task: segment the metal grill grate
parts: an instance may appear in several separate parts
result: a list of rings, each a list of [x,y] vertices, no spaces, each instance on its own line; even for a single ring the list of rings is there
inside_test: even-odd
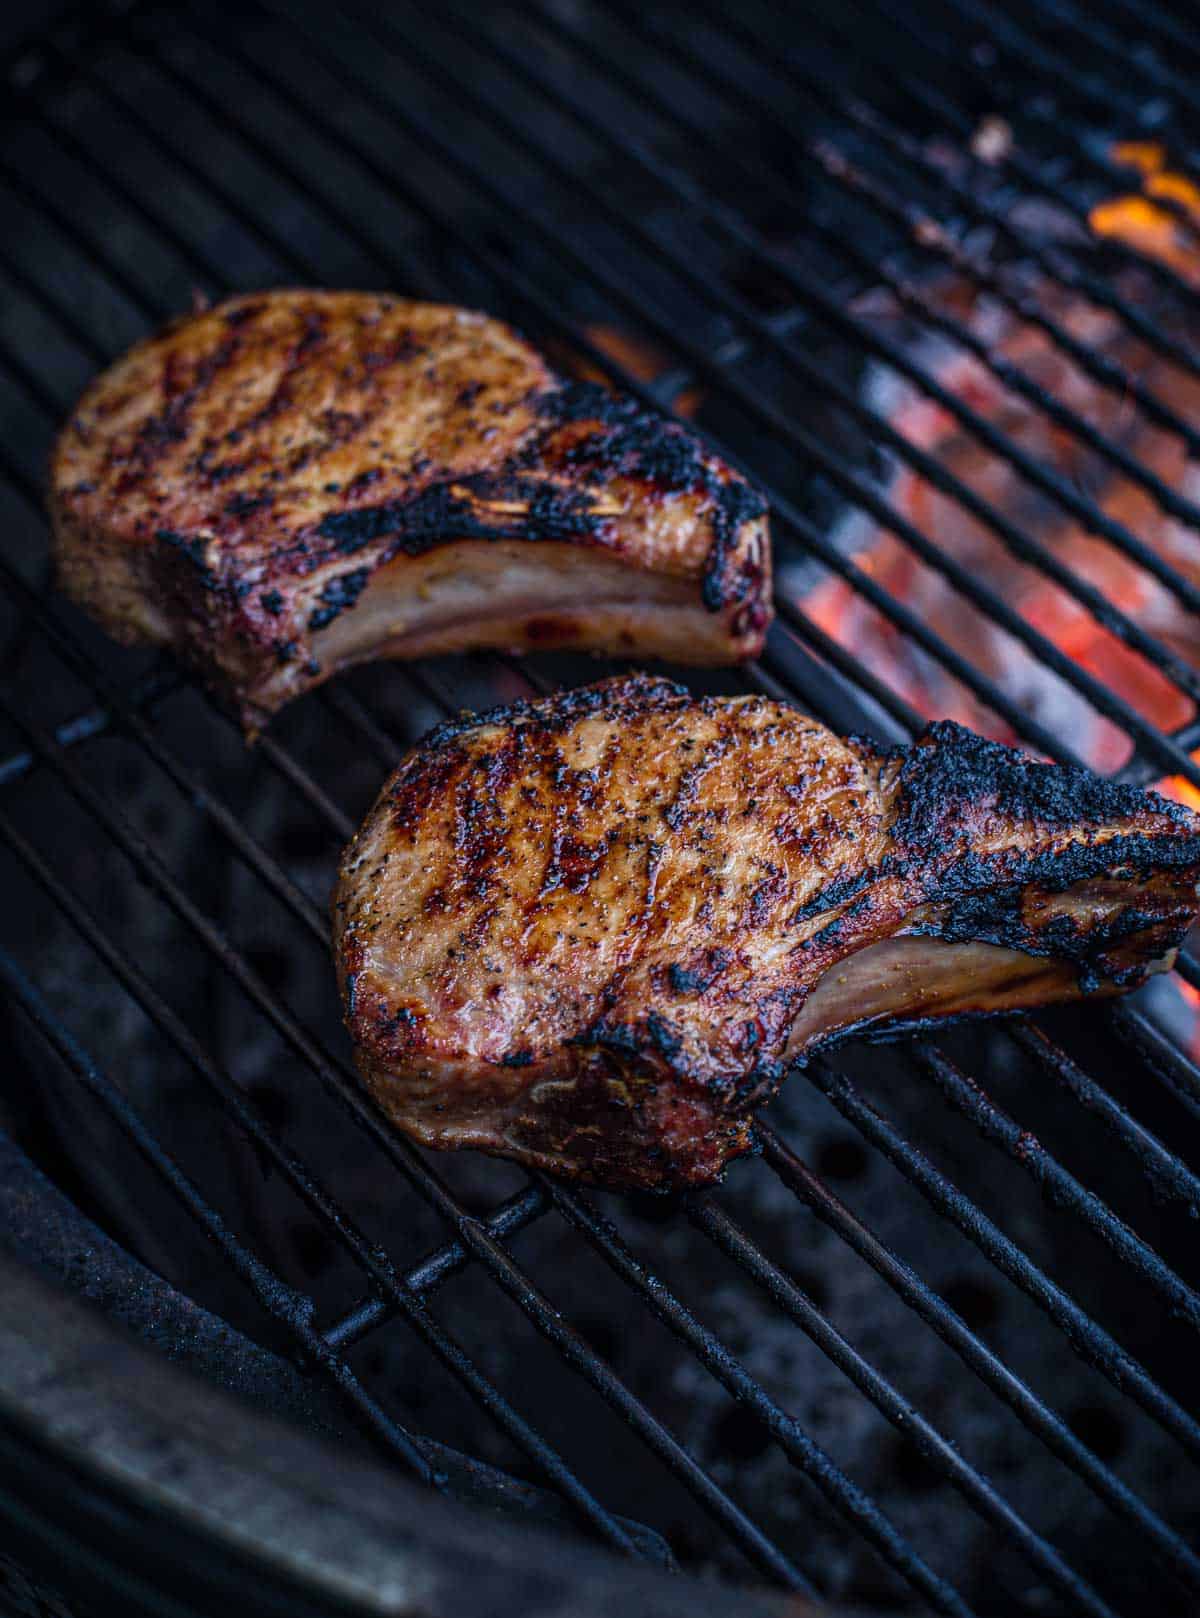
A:
[[[1200,375],[1183,333],[1200,294],[1177,270],[1115,243],[1103,260],[1085,235],[1047,239],[1014,204],[1031,195],[1085,223],[1089,200],[1129,180],[1094,131],[1193,118],[1199,97],[1169,60],[1200,57],[1200,31],[1117,0],[1093,10],[937,0],[911,15],[885,0],[812,12],[787,46],[767,8],[570,6],[539,0],[492,9],[255,4],[235,15],[150,0],[70,20],[9,65],[10,123],[0,174],[12,225],[0,242],[11,313],[0,321],[8,529],[27,549],[0,555],[12,616],[0,712],[16,741],[0,769],[10,794],[38,780],[133,871],[352,1123],[363,1152],[378,1156],[444,1223],[444,1244],[414,1264],[333,1199],[329,1163],[310,1167],[156,984],[157,974],[74,889],[14,800],[0,811],[0,839],[166,1043],[358,1267],[362,1297],[324,1322],[311,1294],[278,1274],[90,1056],[15,948],[0,957],[5,986],[63,1064],[176,1196],[303,1361],[333,1381],[380,1444],[427,1484],[441,1484],[427,1444],[352,1351],[399,1316],[588,1528],[626,1555],[638,1549],[607,1501],[432,1311],[438,1291],[461,1274],[480,1310],[501,1317],[498,1289],[694,1498],[760,1578],[815,1595],[800,1532],[786,1549],[739,1503],[736,1476],[707,1465],[565,1317],[514,1251],[533,1222],[561,1219],[770,1438],[885,1567],[879,1588],[949,1614],[988,1610],[986,1580],[965,1597],[940,1571],[937,1540],[897,1526],[693,1307],[658,1278],[595,1200],[538,1177],[482,1209],[375,1116],[345,1060],[275,988],[121,800],[120,779],[88,773],[98,741],[139,748],[173,791],[173,814],[194,817],[320,948],[326,921],[310,890],[181,748],[173,715],[191,699],[180,675],[119,660],[42,589],[39,455],[85,374],[184,304],[187,292],[290,280],[376,284],[495,308],[660,410],[700,386],[734,426],[715,430],[718,449],[768,489],[782,552],[833,573],[1021,739],[1052,758],[1075,759],[1074,739],[1038,719],[837,544],[786,465],[868,516],[1129,740],[1126,779],[1176,775],[1200,790],[1200,674],[1188,660],[871,405],[837,354],[888,367],[1061,511],[1196,612],[1200,588],[1090,494],[1029,452],[857,309],[846,288],[878,286],[1199,535],[1200,507],[1078,410],[994,352],[940,300],[929,270],[962,274],[1194,455],[1200,430],[1135,369],[1079,338],[1013,269],[1026,266],[1102,311],[1147,352]],[[1055,1222],[1096,1238],[1172,1332],[1200,1331],[1200,1294],[1156,1248],[1172,1219],[1180,1256],[1200,1202],[1199,1178],[1121,1098],[1148,1094],[1156,1127],[1185,1140],[1200,1111],[1200,1069],[1140,1003],[1103,1011],[1104,1035],[1077,1058],[1079,1024],[1011,1024],[964,1048],[919,1040],[909,1055],[941,1099],[1042,1189]],[[754,1175],[773,1175],[895,1293],[1032,1435],[1109,1510],[1126,1559],[1175,1611],[1200,1589],[1200,1558],[1186,1537],[1184,1485],[1144,1494],[830,1189],[775,1129],[763,1123]],[[1028,1564],[1030,1605],[1097,1614],[1139,1610],[1137,1580],[1108,1592],[1100,1565],[1079,1569],[1039,1524],[1038,1502],[1014,1504],[805,1291],[720,1195],[691,1198],[677,1211],[814,1343],[986,1526]],[[1150,1418],[1189,1461],[1200,1460],[1200,1430],[1176,1376],[1134,1357],[1126,1318],[1101,1320],[996,1219],[870,1098],[872,1067],[818,1059],[807,1075],[835,1110],[1063,1334],[1075,1354]],[[1192,715],[1171,733],[1071,655],[894,505],[841,429],[862,435],[960,507],[1188,699]],[[396,669],[321,692],[260,742],[254,766],[279,778],[331,840],[354,829],[330,751],[348,740],[380,769],[400,755],[412,714],[453,710],[462,693],[443,665]],[[911,735],[924,719],[787,592],[765,658],[748,679],[832,723]],[[1151,1185],[1155,1246],[1092,1189],[1000,1106],[961,1061],[1000,1049],[1102,1126],[1118,1184]],[[989,171],[962,172],[935,155],[938,139],[962,150],[984,109],[1011,117],[1019,140]],[[653,383],[615,361],[594,327],[621,320],[667,357]],[[546,689],[548,670],[497,659],[470,664],[477,688]],[[1156,297],[1133,302],[1111,266],[1143,275]],[[47,697],[69,680],[86,695],[67,713]],[[994,256],[964,245],[981,226],[995,234]],[[1200,963],[1185,951],[1178,975],[1200,989]]]

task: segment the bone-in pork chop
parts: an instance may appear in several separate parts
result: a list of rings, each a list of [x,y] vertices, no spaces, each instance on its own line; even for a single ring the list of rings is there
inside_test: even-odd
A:
[[[344,858],[335,905],[335,953],[360,1070],[373,1095],[402,1128],[430,1147],[478,1147],[583,1180],[633,1188],[709,1183],[749,1143],[752,1113],[804,1053],[847,1032],[1124,991],[1166,966],[1198,912],[1200,818],[1178,805],[1080,770],[1038,763],[949,723],[933,724],[910,749],[888,753],[837,737],[804,715],[758,696],[698,700],[666,681],[635,675],[441,727],[416,746],[389,781]]]
[[[289,699],[355,661],[481,648],[574,647],[700,663],[730,663],[756,654],[769,621],[770,559],[764,500],[687,431],[596,385],[566,382],[508,326],[476,313],[378,295],[299,290],[242,295],[179,321],[128,353],[90,386],[58,439],[49,491],[61,586],[119,640],[167,643],[202,673],[252,731]]]

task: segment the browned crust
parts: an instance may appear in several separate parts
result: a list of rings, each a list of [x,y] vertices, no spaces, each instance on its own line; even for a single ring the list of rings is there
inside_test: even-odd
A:
[[[594,385],[563,382],[511,328],[479,314],[377,295],[296,290],[243,295],[182,319],[136,347],[89,386],[59,437],[51,468],[50,504],[61,587],[120,640],[172,643],[252,725],[333,671],[323,663],[322,631],[355,608],[385,567],[390,588],[424,584],[423,559],[446,547],[513,541],[604,552],[621,561],[636,600],[638,575],[677,578],[717,629],[695,638],[698,659],[735,661],[758,652],[769,620],[770,562],[763,498],[682,428]],[[551,633],[554,643],[589,645],[586,589],[573,615],[560,614]],[[679,656],[688,639],[675,628],[663,649],[656,646],[654,616],[646,615],[634,630],[639,651]],[[497,631],[523,646],[538,643],[520,622]],[[387,646],[388,655],[404,655],[404,638]]]
[[[853,1030],[853,1015],[791,1040],[810,994],[838,963],[898,935],[1019,952],[1030,973],[1008,964],[1004,989],[964,988],[950,999],[957,1013],[1130,989],[1159,967],[1196,919],[1200,821],[1183,807],[1080,771],[1039,764],[950,724],[932,725],[911,749],[890,754],[837,737],[766,699],[695,699],[674,683],[635,675],[440,727],[410,754],[389,782],[345,858],[335,904],[335,950],[349,1026],[365,1081],[400,1125],[430,1146],[474,1145],[597,1183],[650,1187],[708,1183],[749,1141],[751,1113],[811,1044]],[[916,993],[899,1018],[924,1016]]]

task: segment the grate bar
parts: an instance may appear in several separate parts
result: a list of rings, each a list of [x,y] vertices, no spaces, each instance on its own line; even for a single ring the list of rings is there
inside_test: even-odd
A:
[[[74,1076],[99,1103],[175,1195],[268,1314],[288,1330],[305,1356],[321,1367],[350,1402],[371,1433],[406,1464],[422,1483],[437,1488],[438,1479],[414,1438],[379,1406],[341,1359],[327,1349],[311,1323],[311,1300],[287,1286],[242,1244],[163,1149],[115,1085],[98,1068],[74,1038],[58,1022],[38,992],[7,953],[0,950],[0,977],[26,1016]]]
[[[1132,1398],[1183,1445],[1194,1459],[1200,1460],[1200,1424],[1151,1379],[1145,1369],[1004,1235],[994,1223],[952,1184],[885,1119],[861,1099],[848,1079],[818,1059],[805,1071],[820,1091],[892,1162],[937,1211],[953,1223],[1062,1330],[1076,1353]]]
[[[911,1308],[1062,1462],[1070,1467],[1115,1513],[1139,1527],[1162,1560],[1190,1589],[1200,1587],[1200,1558],[1073,1434],[1070,1428],[979,1338],[918,1274],[876,1237],[769,1127],[760,1123],[755,1130],[766,1162],[786,1186],[829,1228],[880,1275],[900,1298]]]
[[[1187,753],[1141,719],[1130,706],[1067,657],[965,569],[943,553],[885,502],[880,500],[858,474],[835,457],[814,437],[802,433],[756,394],[717,371],[705,353],[684,340],[665,312],[653,313],[645,301],[631,296],[622,277],[602,268],[594,258],[584,258],[561,233],[528,213],[524,219],[555,244],[556,251],[579,264],[582,273],[622,303],[633,308],[641,322],[688,356],[701,375],[715,372],[727,392],[820,465],[827,476],[947,578],[1090,702],[1098,710],[1123,728],[1168,770],[1200,783],[1200,769]],[[452,147],[448,149],[433,128],[393,107],[392,119],[416,130],[420,139],[453,167],[472,174],[474,183],[499,199],[509,210],[521,207]],[[767,486],[777,518],[809,539],[810,530],[785,498]],[[224,46],[247,72],[260,79],[285,99],[294,93],[268,77],[252,57]],[[657,400],[608,359],[603,367],[630,391],[661,410]],[[370,171],[382,173],[373,155],[330,130]],[[487,268],[510,285],[516,281],[510,272],[489,262]],[[991,685],[989,703],[1000,713],[1006,699]],[[371,87],[355,76],[356,93],[368,95]],[[424,203],[428,216],[438,217],[431,204]],[[737,466],[737,459],[724,450],[725,457]],[[269,10],[271,0],[259,0]]]
[[[1200,986],[1200,963],[1186,945],[1180,948],[1177,957],[1177,969],[1183,979],[1194,986]]]
[[[899,84],[913,103],[929,115],[949,125],[965,149],[969,149],[977,128],[970,117],[943,95],[899,68],[895,62],[880,62],[873,53],[867,64],[880,84]],[[1047,173],[1015,144],[996,159],[987,159],[988,166],[1011,172],[1035,195],[1046,198],[1070,215],[1081,226],[1090,231],[1089,213],[1066,186]],[[918,28],[910,12],[896,7],[891,0],[870,0],[871,7],[893,27],[903,28],[927,52],[931,52],[967,74],[989,101],[994,98],[996,87],[960,56],[952,57],[943,37]],[[1115,237],[1105,241],[1105,248],[1160,283],[1172,295],[1189,304],[1200,306],[1200,292],[1168,265]],[[1118,163],[1077,142],[1071,159],[1110,184],[1124,184],[1126,170]],[[824,16],[820,23],[859,51],[871,36],[868,28],[852,32],[840,18]],[[1163,202],[1179,223],[1195,234],[1196,224],[1182,203],[1169,198]],[[1061,123],[1051,120],[1034,105],[1022,106],[1022,114],[1034,123],[1046,123],[1061,140]]]
[[[323,1338],[332,1347],[343,1348],[356,1342],[395,1316],[395,1307],[384,1297],[370,1292],[323,1330]],[[483,1226],[493,1238],[503,1241],[518,1233],[543,1216],[549,1206],[540,1188],[531,1184],[523,1191],[515,1193],[482,1219]],[[465,1269],[471,1261],[467,1250],[457,1241],[446,1242],[402,1275],[405,1290],[418,1295],[433,1291],[447,1279]]]
[[[847,312],[822,286],[750,228],[731,210],[710,200],[706,208],[742,245],[759,256],[802,300],[821,311],[859,346],[868,349],[903,374],[955,416],[973,436],[988,444],[1097,536],[1156,570],[1162,566],[1127,527],[1108,516],[1069,483],[1023,451],[977,412],[943,387],[899,348]],[[971,257],[951,250],[949,234],[931,217],[918,213],[905,227],[923,250],[944,258],[1042,329],[1078,363],[1124,397],[1142,400],[1142,385],[1120,367],[1080,345],[1032,303],[1010,292]],[[694,72],[749,109],[761,112],[761,102],[690,50],[680,47]],[[1159,425],[1167,425],[1200,453],[1200,433],[1155,397],[1150,408]],[[830,178],[850,188],[838,162],[822,161],[830,151],[828,143],[804,142],[804,149],[820,162]],[[617,7],[627,27],[661,50],[661,37]],[[680,172],[677,183],[692,199],[703,198],[703,188]],[[1168,568],[1175,580],[1170,586],[1196,597],[1194,586]],[[667,106],[666,115],[681,123],[682,118]],[[794,137],[777,119],[779,133]],[[849,111],[851,105],[838,100],[838,110]],[[537,0],[537,16],[544,21],[541,0]]]
[[[1200,1208],[1200,1179],[1151,1132],[1139,1123],[1065,1053],[1039,1029],[1031,1024],[1015,1020],[1006,1024],[1006,1030],[1020,1047],[1040,1065],[1082,1106],[1099,1117],[1111,1133],[1137,1161],[1156,1198],[1175,1201],[1189,1211]]]
[[[1115,56],[1123,72],[1130,69],[1158,91],[1171,96],[1194,114],[1200,111],[1200,99],[1190,81],[1170,67],[1148,59],[1144,54],[1133,50],[1097,18],[1081,13],[1078,8],[1064,3],[1060,0],[1043,0],[1041,9],[1048,18],[1070,26],[1091,45],[1110,57]]]
[[[1200,1068],[1187,1056],[1141,1012],[1129,1005],[1113,1007],[1110,1013],[1111,1024],[1125,1043],[1133,1048],[1155,1075],[1166,1084],[1177,1101],[1196,1119],[1200,1119]]]
[[[1094,1613],[1111,1613],[1111,1609],[1042,1536],[1032,1530],[984,1477],[962,1458],[957,1449],[915,1409],[904,1396],[863,1358],[787,1274],[771,1261],[729,1214],[708,1199],[693,1202],[688,1211],[691,1221],[770,1296],[777,1307],[799,1326],[896,1429],[913,1442],[924,1459],[949,1481],[977,1512],[1014,1542],[1028,1563],[1079,1610]]]
[[[1078,690],[1083,683],[1088,686],[1087,697],[1098,709],[1138,736],[1144,749],[1154,752],[1161,766],[1194,779],[1200,785],[1200,771],[1186,753],[1170,744],[1156,732],[1143,726],[1128,705],[1118,702],[1114,711],[1114,700],[1105,687],[1090,679],[1050,643],[1035,633],[1019,615],[1010,613],[1005,604],[993,596],[981,609],[1002,617],[1005,626],[1026,644],[1033,642],[1036,653]],[[1004,717],[1017,731],[1045,751],[1054,751],[1045,744],[1051,740],[1045,733],[1031,735],[1031,721],[1012,706],[993,683],[985,681],[967,664],[949,649],[932,640],[923,631],[923,643],[960,677],[965,678],[976,695]],[[881,521],[888,522],[910,546],[917,547],[925,561],[944,573],[952,567],[949,561],[910,524],[898,529],[899,518],[886,503],[880,502],[852,475],[851,497],[861,494],[859,504],[865,504]],[[489,270],[517,288],[518,294],[534,304],[543,316],[560,327],[562,323],[535,292],[531,295],[510,273],[500,271],[468,238],[461,242],[465,250],[483,261]],[[831,549],[810,525],[776,493],[774,497],[777,514],[801,532],[807,543],[827,560]],[[618,367],[588,345],[589,358],[596,360],[653,408],[661,408],[657,400]],[[957,569],[953,583],[968,594],[978,595],[978,588],[964,569]],[[746,393],[742,402],[761,415],[764,408],[755,394]],[[896,612],[890,597],[879,596],[878,604],[895,622]],[[807,447],[826,462],[825,451],[815,439]],[[244,64],[249,71],[261,77],[263,72],[256,63],[248,59]],[[197,94],[191,82],[175,75],[184,91]],[[628,295],[620,284],[613,285],[614,294],[628,302]],[[279,95],[289,95],[280,84],[267,80],[268,85]],[[791,434],[791,428],[784,417],[777,422],[778,430]],[[434,219],[428,204],[420,200],[415,204]],[[174,74],[175,70],[159,58],[156,51],[156,59],[164,70]],[[358,152],[359,159],[374,171],[373,161]],[[568,328],[568,333],[579,349],[585,347]],[[900,625],[912,634],[911,621]],[[585,266],[595,279],[595,265]],[[353,143],[343,142],[349,150],[355,151]],[[698,357],[707,366],[707,358],[701,353]],[[825,471],[832,473],[835,469],[827,463]],[[439,224],[446,229],[444,218]]]
[[[931,1077],[946,1101],[975,1125],[986,1139],[997,1145],[1041,1186],[1055,1204],[1070,1209],[1113,1253],[1158,1291],[1169,1305],[1173,1315],[1185,1321],[1194,1330],[1200,1330],[1200,1296],[1094,1194],[1086,1189],[1030,1134],[1023,1130],[948,1058],[924,1040],[912,1047],[916,1063]]]
[[[335,720],[357,731],[365,741],[369,751],[383,770],[390,771],[396,764],[404,749],[400,743],[378,723],[376,719],[349,689],[339,684],[321,686],[316,697]]]
[[[965,483],[859,400],[856,394],[786,341],[770,322],[759,317],[744,300],[724,290],[709,274],[696,268],[656,230],[614,202],[585,175],[577,174],[548,147],[490,102],[459,85],[458,97],[477,107],[521,149],[529,152],[566,182],[583,191],[628,234],[642,242],[678,276],[751,333],[794,374],[819,388],[845,413],[894,450],[934,486],[951,497],[996,534],[1013,555],[1052,578],[1113,634],[1139,651],[1193,696],[1200,696],[1200,677],[1194,669],[1112,604],[1104,594],[1059,562],[1052,552],[1026,534]],[[501,62],[605,146],[663,180],[665,166],[613,127],[596,126],[518,53],[476,28],[469,31],[471,43]],[[1059,420],[1060,408],[1050,395],[1013,368],[992,360],[985,345],[934,310],[927,299],[906,289],[829,231],[830,237],[908,305],[919,308],[928,322],[960,341],[1015,388]],[[1160,488],[1171,505],[1179,499],[1161,482],[1074,412],[1063,411],[1074,431],[1122,466],[1127,462]],[[1200,591],[1135,538],[1136,559],[1198,612]],[[424,62],[427,75],[446,85],[447,76],[430,56],[412,47],[410,35],[403,35],[406,57]],[[394,38],[399,32],[393,23],[368,24],[376,38]],[[1004,455],[1015,460],[1020,453],[1004,434],[996,434]],[[1200,523],[1200,510],[1183,500],[1189,522]],[[664,182],[678,189],[669,173]]]
[[[92,706],[56,727],[53,734],[56,741],[63,748],[70,748],[108,734],[113,730],[117,722],[112,709],[102,704]],[[183,682],[174,670],[152,670],[136,683],[128,699],[129,705],[134,711],[152,710],[162,699],[180,688]],[[36,768],[37,759],[26,749],[12,754],[0,761],[0,787],[23,779]],[[8,578],[6,559],[0,553],[0,567]]]
[[[1187,344],[1161,330],[1141,309],[1071,262],[1056,248],[1047,248],[1014,223],[1008,213],[928,155],[919,140],[900,129],[876,111],[852,97],[832,103],[840,115],[884,141],[890,154],[924,175],[930,183],[950,193],[969,216],[993,227],[1020,252],[1061,284],[1119,317],[1146,345],[1176,364],[1200,376],[1200,356]],[[741,39],[749,54],[765,61],[772,72],[801,86],[830,106],[829,87],[792,59],[786,62],[764,57],[762,38],[736,14],[721,14],[719,25]],[[786,127],[770,109],[761,108],[770,123]],[[700,9],[711,13],[711,5],[705,0]]]
[[[894,733],[888,739],[908,739],[920,733],[926,726],[925,717],[868,670],[800,607],[787,603],[781,598],[775,603],[780,616],[800,642],[810,647],[817,656],[875,702],[892,721]],[[814,711],[822,712],[820,693],[813,693]]]
[[[99,821],[142,878],[155,888],[320,1080],[326,1089],[368,1133],[420,1194],[454,1224],[464,1244],[524,1310],[535,1326],[563,1349],[571,1367],[581,1372],[717,1519],[764,1574],[792,1588],[809,1589],[808,1582],[712,1480],[677,1441],[522,1276],[502,1249],[457,1205],[407,1142],[399,1139],[359,1092],[352,1075],[339,1069],[284,1008],[277,1004],[239,952],[195,906],[167,871],[152,848],[85,782],[68,759],[0,693],[0,709],[91,815]]]

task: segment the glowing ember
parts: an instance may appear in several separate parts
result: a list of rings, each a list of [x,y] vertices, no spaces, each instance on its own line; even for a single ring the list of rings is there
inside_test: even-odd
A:
[[[1117,164],[1137,169],[1147,176],[1161,171],[1165,167],[1166,157],[1165,150],[1159,143],[1130,141],[1115,143],[1110,150],[1110,157]]]
[[[1120,239],[1136,249],[1171,265],[1179,274],[1200,285],[1200,257],[1197,253],[1195,231],[1173,214],[1155,205],[1153,199],[1173,199],[1191,213],[1195,226],[1200,226],[1200,189],[1189,179],[1168,169],[1165,149],[1156,143],[1130,142],[1114,145],[1110,154],[1114,161],[1137,170],[1142,176],[1142,193],[1108,200],[1092,208],[1088,220],[1097,235]]]
[[[1093,533],[917,388],[880,372],[869,383],[873,404],[907,440],[932,456],[960,482],[1181,660],[1200,665],[1200,624],[1152,574]],[[1195,704],[1146,657],[1131,648],[1035,566],[1022,561],[958,502],[897,461],[886,484],[892,506],[1065,656],[1156,727],[1171,732],[1194,717]],[[1002,693],[1007,702],[1064,739],[1092,766],[1107,773],[1122,767],[1133,750],[1125,731],[1096,712],[1080,694],[881,526],[856,516],[838,536],[859,566]],[[927,333],[914,340],[901,310],[877,292],[860,302],[860,312],[894,341],[904,340],[927,371],[1041,466],[1049,469],[1191,582],[1200,582],[1200,538],[1194,528],[1164,513],[1147,489],[1011,388],[960,345]],[[986,345],[1001,367],[1020,372],[1183,497],[1200,506],[1200,472],[1180,437],[1151,424],[1133,400],[1096,382],[1042,331],[997,304],[962,277],[943,276],[935,289],[938,304]],[[923,715],[953,717],[1005,742],[1020,740],[1003,719],[837,578],[797,592],[805,610]],[[1114,315],[1027,271],[1026,296],[1076,339],[1137,378],[1185,420],[1200,419],[1200,380],[1150,349]],[[1151,143],[1133,143],[1113,153],[1160,189],[1200,211],[1200,194],[1166,170],[1165,154]],[[1143,196],[1114,200],[1112,222],[1127,236],[1130,219],[1168,220],[1181,254],[1186,231]],[[1127,271],[1117,284],[1132,299],[1145,290],[1137,271]],[[1200,234],[1187,253],[1200,285]]]
[[[932,457],[980,499],[1182,661],[1200,667],[1200,623],[1156,577],[1094,534],[921,390],[881,368],[867,373],[867,399],[903,437]],[[1196,705],[1148,659],[1130,648],[1036,566],[1018,560],[989,527],[897,458],[884,476],[886,497],[895,510],[1065,656],[1152,725],[1169,733],[1195,718]],[[1109,774],[1129,761],[1133,742],[1025,646],[878,523],[856,513],[834,535],[859,568],[1000,692],[1010,707],[1030,716],[1095,768]],[[950,392],[1192,583],[1200,583],[1200,533],[1162,511],[1145,486],[1001,380],[965,348],[927,330],[916,337],[904,311],[880,291],[858,300],[858,313],[907,349]],[[1002,371],[1018,371],[1146,469],[1175,494],[1200,506],[1200,472],[1182,438],[1152,424],[1135,400],[1100,384],[1041,330],[990,298],[965,277],[946,273],[931,290],[939,307],[984,343]],[[803,610],[921,714],[958,720],[1002,741],[1020,742],[1003,717],[867,603],[852,586],[831,575],[814,590],[806,578],[794,592]],[[1200,288],[1200,188],[1169,169],[1166,151],[1152,142],[1115,146],[1111,156],[1140,175],[1140,191],[1104,202],[1089,216],[1096,235],[1114,237],[1166,263]],[[1115,315],[1024,266],[1021,293],[1070,335],[1138,381],[1186,421],[1200,420],[1200,380],[1150,348]],[[1160,1001],[1200,1060],[1200,993],[1174,978],[1158,985]],[[1157,783],[1162,793],[1200,812],[1200,790],[1179,776]],[[1126,266],[1114,282],[1128,301],[1146,300],[1145,273]],[[1187,212],[1194,223],[1161,205],[1167,198]],[[1174,332],[1198,345],[1195,325]]]
[[[1200,811],[1200,790],[1183,776],[1172,776],[1157,782],[1154,787],[1159,793],[1192,809]],[[1200,764],[1200,751],[1192,755],[1194,761]]]
[[[673,363],[669,355],[649,340],[612,326],[593,324],[584,328],[587,337],[594,346],[640,381],[649,383],[656,381],[672,369]],[[690,419],[696,412],[704,397],[702,389],[688,386],[666,401],[679,414]],[[596,367],[584,362],[572,361],[572,373],[585,379],[607,384],[609,379]]]

